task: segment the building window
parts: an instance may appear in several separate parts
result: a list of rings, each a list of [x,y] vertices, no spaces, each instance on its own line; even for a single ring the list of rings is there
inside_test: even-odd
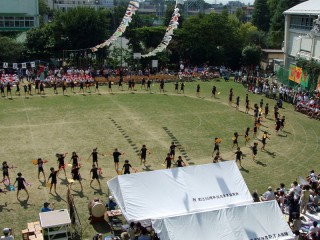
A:
[[[35,25],[35,21],[34,17],[6,17],[0,16],[0,28],[23,28],[28,27],[26,28],[34,27]]]
[[[290,27],[292,29],[298,29],[302,30],[309,31],[313,28],[313,22],[316,18],[316,16],[310,16],[298,15],[294,15],[296,16],[291,16]]]

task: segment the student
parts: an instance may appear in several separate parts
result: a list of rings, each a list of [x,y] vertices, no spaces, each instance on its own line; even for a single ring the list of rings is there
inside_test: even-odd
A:
[[[277,117],[275,124],[275,128],[276,134],[277,136],[281,127],[281,120],[278,118]]]
[[[133,169],[130,163],[129,164],[129,160],[125,160],[125,164],[124,164],[122,169],[121,172],[123,172],[125,174],[130,174],[130,168],[132,168]]]
[[[5,97],[5,93],[4,88],[5,90],[5,84],[4,83],[0,83],[1,95],[3,97]]]
[[[249,114],[250,107],[250,103],[249,105],[250,101],[248,99],[246,102],[245,108],[247,109],[245,110],[246,114]]]
[[[216,150],[219,154],[219,148],[220,142],[221,142],[219,138],[215,137],[214,146],[213,153],[212,151],[212,156],[213,158],[213,154],[215,153]]]
[[[92,179],[90,183],[90,186],[92,186],[92,184],[93,180],[94,180],[96,179],[99,185],[100,190],[101,189],[101,185],[99,179],[98,173],[98,169],[94,163],[92,166],[92,169],[90,171],[90,175],[92,172]]]
[[[52,203],[53,207],[51,208],[49,208],[50,204],[49,202],[45,202],[43,206],[43,208],[41,208],[41,212],[48,212],[53,211],[55,207],[55,203],[54,202]]]
[[[119,157],[123,154],[119,152],[117,148],[116,147],[113,153],[113,155],[114,161],[115,169],[118,173],[119,167]]]
[[[174,160],[175,156],[175,150],[177,146],[176,146],[174,142],[171,142],[171,144],[169,148],[170,157]]]
[[[241,159],[243,159],[243,154],[239,147],[238,147],[236,152],[234,153],[236,156],[236,162],[240,161],[239,162],[241,168],[242,167],[241,163]]]
[[[59,170],[54,170],[54,169],[52,166],[50,169],[50,174],[47,181],[48,184],[51,177],[51,179],[50,192],[48,193],[51,193],[52,187],[53,186],[54,186],[54,190],[57,195],[56,189],[57,181],[57,177]]]
[[[213,160],[213,163],[218,163],[219,160],[222,160],[221,156],[220,158],[220,154],[221,153],[217,152]]]
[[[196,96],[199,97],[200,97],[200,84],[197,84],[196,92]]]
[[[20,83],[18,80],[16,83],[16,90],[15,95],[19,94],[17,95],[20,96]]]
[[[57,153],[56,155],[57,159],[58,165],[59,170],[63,169],[65,174],[66,177],[65,165],[65,161],[64,160],[68,153],[62,154]]]
[[[213,86],[212,89],[212,93],[211,97],[217,98],[216,97],[216,90],[217,92],[216,86]]]
[[[11,100],[12,98],[11,85],[11,84],[9,81],[7,84],[7,98],[9,98],[9,93],[10,95]]]
[[[77,166],[79,163],[79,158],[76,152],[72,152],[72,155],[70,160],[69,163],[72,161],[72,167]]]
[[[82,79],[81,78],[80,83],[79,87],[80,86],[79,92],[80,94],[81,90],[84,95],[84,84]]]
[[[29,80],[28,85],[28,91],[29,95],[33,96],[32,95],[32,84]]]
[[[244,137],[245,137],[245,147],[247,143],[248,143],[250,139],[249,133],[250,129],[248,126],[247,129],[246,129]]]
[[[253,131],[253,138],[256,139],[257,137],[258,126],[258,122],[256,121],[255,120]]]
[[[160,82],[160,93],[163,92],[164,94],[164,83],[165,85],[163,78]]]
[[[112,93],[112,83],[109,79],[108,84],[108,92]]]
[[[57,87],[57,80],[54,80],[53,83],[53,90],[54,94],[58,94]]]
[[[268,137],[268,133],[265,131],[262,137],[262,142],[263,146],[261,147],[261,151],[264,151],[265,150],[266,140],[267,139],[271,139]]]
[[[46,94],[44,92],[44,86],[43,82],[40,82],[40,94],[44,94],[42,95]]]
[[[63,96],[64,94],[67,89],[67,83],[65,79],[62,84]]]
[[[183,82],[181,82],[180,87],[180,94],[182,91],[183,95],[185,93],[184,88],[185,90],[185,83]]]
[[[282,116],[281,120],[281,124],[280,129],[282,132],[285,125],[285,116]]]
[[[232,148],[236,145],[238,148],[238,140],[239,134],[236,132],[235,131],[233,138],[232,136],[233,144]]]
[[[176,161],[177,165],[177,167],[184,167],[186,165],[182,159],[182,157],[180,156],[178,156],[178,160]]]
[[[258,143],[256,142],[254,142],[254,146],[253,144],[252,148],[253,160],[254,162],[257,154],[258,149],[257,151],[257,149]]]
[[[145,143],[140,150],[140,158],[141,162],[140,165],[142,165],[142,162],[146,168],[146,161],[147,149]]]
[[[104,154],[101,154],[97,152],[97,148],[94,148],[92,151],[92,152],[89,157],[88,160],[92,155],[92,160],[94,165],[95,163],[97,167],[99,167],[98,162],[98,155],[100,155],[104,156]]]
[[[75,165],[77,166],[73,166],[71,173],[72,174],[72,178],[74,181],[78,181],[81,187],[81,191],[83,191],[83,187],[81,182],[81,178],[80,171],[79,173],[81,166],[79,165]]]
[[[171,168],[172,162],[173,161],[174,162],[172,158],[171,159],[171,155],[172,154],[168,153],[166,158],[165,159],[164,163],[166,163],[166,168],[169,169]]]
[[[178,93],[179,85],[178,81],[176,81],[174,85],[175,85],[175,87],[174,92],[177,93]]]
[[[85,86],[86,85],[85,91],[87,92],[87,89],[89,89],[89,93],[91,93],[90,84],[88,79],[87,78],[86,82]]]
[[[237,96],[236,101],[236,109],[239,110],[240,96]]]
[[[44,161],[40,158],[37,159],[38,171],[38,179],[40,179],[40,173],[42,172],[44,179],[45,182],[46,178],[45,173],[43,167]]]
[[[24,87],[24,91],[25,97],[25,99],[28,92],[28,87],[25,83]]]
[[[269,107],[268,103],[266,103],[264,111],[265,118],[267,118],[267,116],[269,113]]]
[[[142,78],[141,85],[141,89],[147,90],[146,89],[146,82],[145,78]]]
[[[233,88],[231,88],[229,92],[229,105],[233,104],[232,103],[233,95]]]
[[[19,193],[21,190],[25,190],[25,193],[26,191],[28,197],[26,198],[29,199],[29,194],[27,190],[25,185],[26,183],[25,179],[22,177],[22,173],[19,172],[17,175],[18,176],[15,181],[13,185],[15,185],[17,181],[18,185],[17,198],[19,201]]]
[[[6,178],[7,179],[8,179],[9,186],[10,184],[9,169],[10,168],[7,163],[7,161],[4,161],[2,164],[3,178],[2,182],[4,183]]]
[[[75,93],[75,91],[74,86],[75,88],[75,83],[72,79],[70,82],[70,84],[71,92],[74,93]]]
[[[145,90],[149,90],[151,93],[151,81],[152,80],[148,79],[147,84],[147,89]]]
[[[95,92],[98,92],[99,95],[99,82],[97,81],[95,81]]]

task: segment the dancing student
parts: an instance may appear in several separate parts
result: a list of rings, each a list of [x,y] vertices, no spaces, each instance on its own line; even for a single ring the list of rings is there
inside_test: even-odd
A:
[[[39,91],[39,87],[40,83],[39,80],[36,80],[35,82],[35,86],[34,93],[37,94],[35,93],[39,94],[40,92]]]
[[[115,169],[118,173],[119,167],[119,157],[123,154],[119,152],[117,148],[115,148],[113,154]]]
[[[132,91],[135,91],[135,82],[133,78],[132,81]]]
[[[280,118],[277,118],[275,122],[275,127],[276,135],[280,134],[279,133],[279,131],[281,127],[281,122]]]
[[[177,146],[176,146],[174,142],[171,142],[171,144],[169,148],[170,157],[174,160],[175,156],[175,150]]]
[[[92,173],[91,181],[90,183],[90,187],[92,186],[92,182],[96,179],[99,185],[100,190],[101,189],[101,185],[99,180],[98,171],[99,170],[95,164],[93,164],[92,167],[91,171],[90,169],[90,174]]]
[[[261,147],[261,151],[264,151],[265,150],[266,140],[267,139],[271,139],[268,137],[268,133],[265,131],[262,137],[262,142],[263,146]]]
[[[53,90],[54,94],[58,94],[57,87],[57,82],[55,79],[53,82]]]
[[[141,85],[141,89],[147,90],[146,89],[146,82],[145,78],[142,78]]]
[[[186,165],[182,159],[181,155],[180,157],[179,155],[178,158],[176,162],[177,163],[177,167],[184,167]]]
[[[200,97],[200,84],[197,84],[196,92],[196,96],[199,97]]]
[[[255,120],[253,131],[253,138],[256,139],[257,137],[258,126],[258,122],[256,121]]]
[[[112,83],[109,79],[108,84],[108,92],[111,92],[112,94]]]
[[[181,82],[180,87],[180,94],[182,91],[183,95],[185,93],[184,88],[185,90],[185,83],[183,82]]]
[[[28,85],[28,91],[29,95],[33,96],[32,95],[32,84],[29,80]]]
[[[245,104],[245,107],[246,111],[245,109],[246,114],[249,114],[250,107],[250,103],[249,105],[250,101],[248,99]]]
[[[128,91],[131,90],[132,91],[133,90],[132,87],[132,83],[131,78],[128,82]]]
[[[248,142],[249,142],[250,138],[249,133],[250,129],[248,126],[247,128],[244,135],[245,139],[245,147]]]
[[[285,125],[285,116],[282,116],[281,121],[281,125],[280,129],[282,132]]]
[[[75,84],[73,80],[71,80],[70,84],[71,92],[74,93],[75,93],[75,88],[74,90]]]
[[[48,184],[51,177],[50,189],[49,193],[51,194],[52,186],[54,186],[54,190],[56,194],[57,193],[56,190],[57,181],[57,177],[59,170],[55,170],[52,166],[50,169],[50,174],[47,181]]]
[[[44,89],[44,85],[41,81],[40,84],[40,94],[46,95],[45,94]]]
[[[20,82],[18,82],[20,81],[16,82],[16,88],[15,95],[17,95],[17,93],[19,97],[20,95]]]
[[[141,162],[140,165],[142,165],[142,162],[146,168],[146,161],[147,149],[145,144],[143,144],[141,149],[140,150],[140,158]]]
[[[95,81],[95,92],[98,92],[99,95],[99,82],[97,81]]]
[[[259,105],[262,111],[264,103],[263,99],[261,99]]]
[[[257,104],[254,104],[254,115],[255,121],[257,121],[259,114],[259,108]]]
[[[160,82],[160,93],[163,92],[164,94],[164,83],[165,85],[163,78]]]
[[[37,159],[38,171],[38,179],[40,179],[40,173],[42,173],[44,178],[44,182],[46,179],[45,173],[43,167],[44,161],[40,158]]]
[[[219,138],[215,137],[214,144],[214,148],[212,154],[212,158],[216,150],[219,154],[219,148],[220,142],[221,142]]]
[[[249,101],[249,97],[247,93],[245,99],[245,103],[247,103]]]
[[[97,167],[99,167],[98,162],[98,155],[104,156],[104,154],[101,154],[97,152],[97,148],[94,148],[92,151],[92,152],[89,157],[88,160],[92,155],[92,160],[94,165],[95,163]]]
[[[266,119],[267,117],[267,116],[269,113],[269,106],[267,102],[264,109],[264,114]]]
[[[275,120],[280,117],[278,116],[280,115],[278,110],[279,110],[278,106],[276,104],[274,107],[274,118]]]
[[[212,93],[211,97],[217,98],[216,97],[216,90],[217,92],[216,86],[213,86],[212,89]]]
[[[123,174],[130,174],[130,169],[131,167],[134,171],[136,169],[133,169],[133,168],[129,162],[129,160],[125,160],[125,163],[122,168],[121,172],[123,172]]]
[[[235,131],[233,138],[232,136],[233,144],[232,148],[236,145],[238,148],[238,140],[239,134],[236,132]]]
[[[58,165],[59,170],[63,169],[65,174],[66,177],[65,165],[65,161],[64,161],[66,156],[67,156],[68,153],[62,154],[57,153],[56,155],[57,159]]]
[[[85,91],[87,92],[87,89],[89,89],[89,93],[91,93],[90,84],[88,79],[87,78],[86,82],[85,86],[86,85]]]
[[[151,93],[151,81],[152,80],[148,79],[147,84],[147,89],[145,90],[149,90]]]
[[[242,168],[241,161],[242,158],[243,160],[243,154],[239,147],[238,147],[236,152],[234,153],[236,156],[236,162],[239,162],[241,168]]]
[[[9,98],[9,93],[10,95],[11,100],[12,98],[11,85],[11,84],[9,81],[7,84],[7,98]]]
[[[1,95],[3,97],[5,97],[5,89],[4,91],[5,87],[5,84],[4,83],[0,83]]]
[[[80,94],[81,90],[84,95],[84,83],[82,79],[81,78],[80,83],[79,87],[80,86],[79,92]]]
[[[166,159],[165,157],[164,163],[166,163],[166,169],[170,169],[172,164],[172,161],[175,163],[173,159],[171,157],[170,153],[168,153]]]
[[[62,88],[63,94],[64,96],[64,94],[67,89],[67,83],[65,79],[62,84]]]
[[[25,98],[26,98],[28,91],[28,86],[26,85],[24,85],[24,90]]]
[[[232,103],[233,95],[233,88],[231,88],[229,92],[229,105],[233,104]]]
[[[2,181],[4,184],[5,180],[6,179],[7,179],[10,186],[9,168],[10,168],[7,163],[7,161],[4,161],[2,164],[3,179]]]
[[[26,188],[26,184],[27,184],[21,172],[20,171],[17,175],[17,177],[13,185],[13,187],[16,183],[17,181],[18,185],[17,196],[17,200],[19,200],[19,193],[21,190],[25,190],[25,191],[27,194],[27,199],[29,199],[29,194]]]
[[[258,142],[254,142],[254,145],[252,147],[253,161],[255,161],[255,160],[258,150],[257,151]]]
[[[240,96],[237,96],[236,101],[236,109],[239,110]]]
[[[179,84],[177,80],[174,85],[175,85],[175,87],[174,92],[177,93],[178,93]]]
[[[77,166],[79,163],[79,157],[76,152],[72,152],[72,155],[70,159],[69,164],[72,160],[72,167]]]
[[[221,153],[217,152],[213,160],[213,163],[218,163],[220,159],[221,161],[222,159],[220,156],[220,154]]]
[[[77,166],[73,166],[71,173],[72,174],[72,178],[74,181],[78,181],[81,187],[81,191],[83,191],[83,187],[81,182],[81,178],[80,171],[79,173],[81,166],[79,165],[75,165]]]

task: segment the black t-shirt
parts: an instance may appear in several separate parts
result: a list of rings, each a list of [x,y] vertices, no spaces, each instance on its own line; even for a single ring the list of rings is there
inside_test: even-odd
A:
[[[125,171],[125,172],[129,172],[130,170],[130,168],[132,168],[131,164],[127,163],[126,162],[123,166],[123,167]]]
[[[7,165],[3,166],[2,165],[2,169],[3,173],[8,173],[9,166]]]
[[[185,162],[181,159],[179,159],[175,162],[177,162],[177,166],[179,167],[183,167],[183,165],[181,165]]]
[[[24,181],[26,180],[22,177],[18,177],[17,179],[16,177],[16,180],[18,184],[18,188],[25,186],[24,185]]]
[[[141,156],[146,156],[147,150],[147,148],[143,148],[145,147],[141,148],[140,152],[141,150]]]
[[[58,161],[60,166],[64,165],[64,161],[65,157],[64,156],[60,156],[58,159]]]
[[[49,176],[49,178],[53,179],[52,180],[52,182],[56,182],[57,180],[57,175],[58,171],[53,171],[55,172],[51,172]]]
[[[114,161],[119,161],[119,156],[122,154],[119,152],[113,152]]]
[[[78,157],[79,156],[75,155],[71,157],[72,161],[73,166],[74,165],[78,165]]]
[[[93,176],[97,176],[98,174],[98,168],[95,167],[91,169],[90,172],[92,172]]]
[[[240,161],[242,154],[242,150],[241,152],[240,150],[236,152],[236,159],[239,159]]]
[[[76,167],[72,169],[73,178],[74,177],[80,176],[79,175],[79,167]]]
[[[98,159],[98,153],[96,152],[92,152],[92,155],[93,161],[97,161]]]

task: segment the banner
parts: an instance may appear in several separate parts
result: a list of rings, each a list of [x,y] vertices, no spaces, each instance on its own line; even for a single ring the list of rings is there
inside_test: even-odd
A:
[[[302,68],[298,67],[296,67],[295,72],[295,80],[294,81],[299,84],[300,84],[302,76]]]
[[[22,63],[22,68],[26,69],[24,68],[26,68],[26,63]]]
[[[300,84],[303,88],[307,88],[309,83],[309,76],[307,70],[303,70],[302,73],[302,75],[301,79]]]
[[[18,64],[17,63],[13,63],[13,69],[18,69]]]
[[[32,68],[35,68],[35,62],[32,62],[30,63]]]
[[[294,81],[295,81],[295,72],[296,68],[294,64],[293,66],[291,63],[289,71],[289,80]]]
[[[3,68],[8,68],[8,63],[6,62],[3,63]]]

